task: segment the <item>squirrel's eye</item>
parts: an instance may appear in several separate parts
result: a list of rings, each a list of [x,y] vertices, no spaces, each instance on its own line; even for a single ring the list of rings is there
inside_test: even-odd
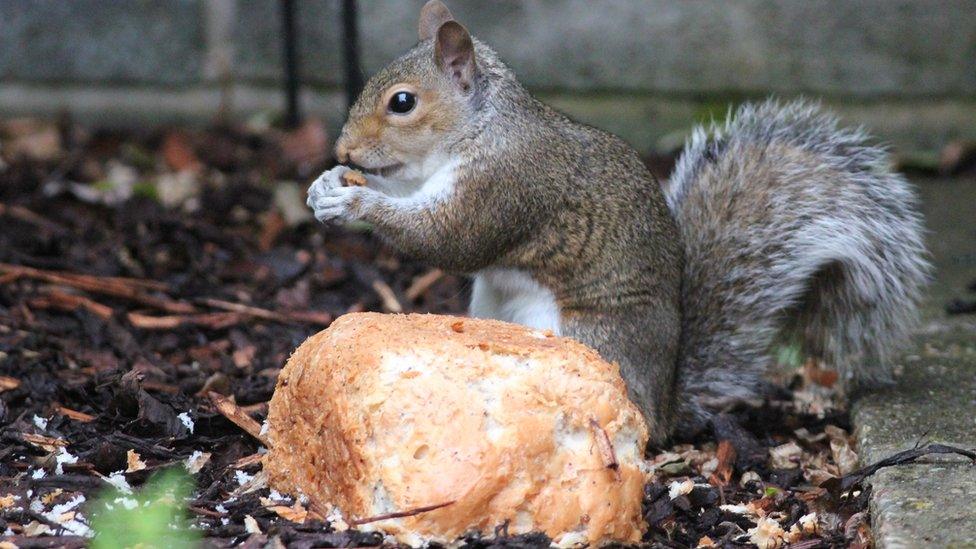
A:
[[[394,94],[390,99],[388,107],[390,112],[397,114],[406,114],[412,111],[416,104],[416,96],[409,92],[401,91]]]

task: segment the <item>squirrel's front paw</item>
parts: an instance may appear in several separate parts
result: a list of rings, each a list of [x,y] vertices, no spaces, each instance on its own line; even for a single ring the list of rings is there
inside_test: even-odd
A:
[[[309,187],[307,193],[307,205],[311,208],[315,209],[314,202],[325,193],[336,188],[343,187],[342,176],[347,172],[352,170],[346,166],[338,165],[331,169],[322,173]]]
[[[308,203],[312,209],[317,220],[324,222],[333,220],[350,221],[358,219],[361,206],[373,191],[364,187],[339,187],[323,190],[317,190],[314,194],[310,188]]]

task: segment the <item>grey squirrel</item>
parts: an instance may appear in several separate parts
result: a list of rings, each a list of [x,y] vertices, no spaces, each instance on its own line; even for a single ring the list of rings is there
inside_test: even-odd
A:
[[[708,426],[709,417],[738,399],[756,398],[776,344],[799,340],[803,352],[831,363],[854,385],[890,377],[889,352],[910,330],[928,269],[916,199],[906,179],[891,171],[885,150],[868,145],[862,132],[839,128],[834,118],[801,101],[783,105],[773,101],[741,106],[724,126],[696,130],[667,185],[661,186],[630,147],[613,135],[573,121],[533,98],[490,48],[471,36],[440,0],[431,0],[421,9],[418,45],[371,78],[352,108],[335,147],[338,161],[357,165],[366,172],[366,186],[343,186],[341,177],[351,168],[341,165],[321,175],[309,188],[308,202],[318,220],[364,221],[401,252],[442,268],[474,275],[470,315],[516,322],[578,339],[619,365],[633,401],[641,408],[656,444],[676,432],[687,437]]]

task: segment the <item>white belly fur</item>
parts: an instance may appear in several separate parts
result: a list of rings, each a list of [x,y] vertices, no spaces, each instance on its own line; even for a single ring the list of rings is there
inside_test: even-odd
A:
[[[559,309],[554,294],[523,271],[511,269],[489,269],[475,274],[470,311],[471,316],[478,318],[489,318],[521,324],[535,329],[552,330],[556,335],[560,333]]]

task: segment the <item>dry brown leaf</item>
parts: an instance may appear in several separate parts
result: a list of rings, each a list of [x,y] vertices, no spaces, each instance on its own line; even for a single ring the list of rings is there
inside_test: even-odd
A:
[[[745,487],[749,482],[760,481],[762,480],[759,474],[753,471],[746,471],[741,477],[739,483],[740,487]]]
[[[822,441],[828,438],[826,433],[819,433],[815,435],[811,433],[807,428],[799,428],[794,431],[794,435],[800,440],[808,444],[814,444]]]
[[[260,251],[265,252],[271,250],[281,234],[287,226],[285,218],[278,210],[272,210],[263,216],[261,231],[258,240],[258,247]]]
[[[777,521],[766,517],[759,518],[755,527],[747,531],[750,536],[750,541],[756,545],[760,549],[776,549],[783,546],[785,542],[786,533],[782,528]]]
[[[957,140],[949,143],[943,148],[940,154],[939,167],[940,174],[956,174],[976,166],[976,142],[970,141]]]
[[[837,476],[823,469],[807,468],[804,472],[804,476],[809,482],[815,486],[820,486],[829,480],[837,478]]]
[[[77,512],[75,511],[68,511],[61,514],[57,517],[56,522],[60,524],[63,524],[70,521],[75,519]]]
[[[800,460],[803,454],[802,448],[794,441],[793,441],[771,448],[769,452],[770,466],[774,469],[787,469],[798,468]]]
[[[697,548],[717,547],[716,543],[708,536],[704,536],[700,538],[697,544]]]
[[[279,505],[267,507],[283,518],[290,521],[298,523],[304,523],[308,515],[308,511],[299,501],[295,501],[294,505],[290,506]]]
[[[727,486],[731,481],[736,455],[735,449],[730,440],[723,440],[719,442],[717,453],[717,465],[715,471],[709,478],[709,483],[715,486]]]
[[[188,170],[196,172],[202,169],[202,165],[188,138],[183,132],[171,131],[165,137],[161,148],[161,152],[164,160],[168,167],[175,171],[181,171]]]
[[[841,475],[846,475],[858,469],[858,456],[850,447],[846,440],[842,440],[834,439],[830,441],[830,446],[834,461],[838,468]]]
[[[236,367],[241,368],[246,368],[252,364],[257,351],[257,347],[251,343],[241,348],[234,350],[232,354],[232,360]]]
[[[819,361],[811,358],[807,360],[804,366],[804,377],[811,382],[822,387],[831,388],[835,385],[839,378],[838,372],[830,369],[822,368]]]
[[[50,505],[63,493],[63,489],[58,488],[53,491],[48,493],[41,497],[41,500],[44,505]]]
[[[829,424],[825,429],[825,432],[830,439],[830,448],[834,463],[836,464],[840,475],[845,475],[850,473],[858,468],[858,456],[851,448],[851,438],[846,431],[838,427]]]
[[[41,161],[49,161],[59,156],[62,152],[62,144],[61,133],[55,123],[26,118],[7,120],[0,127],[0,133],[5,139],[3,145],[5,154],[11,159],[24,158]]]
[[[189,457],[188,457],[185,463],[185,467],[191,475],[199,472],[209,461],[212,454],[208,452],[195,452]]]
[[[798,522],[801,528],[801,531],[806,535],[814,535],[818,533],[819,529],[819,524],[817,512],[813,512],[806,515],[801,516]]]
[[[34,537],[53,534],[53,532],[50,527],[35,520],[26,525],[23,529],[23,535],[30,537]]]
[[[751,515],[760,517],[764,517],[776,508],[776,503],[774,497],[767,496],[756,500],[750,501],[745,505]]]
[[[6,496],[0,497],[0,510],[5,509],[12,506],[17,500],[17,496],[8,493]]]
[[[673,481],[669,487],[669,498],[674,499],[682,495],[690,493],[694,488],[694,481],[689,478],[682,481]]]
[[[262,532],[256,520],[250,515],[246,515],[244,519],[244,523],[246,531],[252,534],[261,534]]]
[[[19,387],[21,383],[18,379],[12,377],[6,376],[0,376],[0,392],[2,392],[15,389]]]
[[[141,459],[141,455],[131,449],[127,451],[127,466],[126,473],[131,473],[136,471],[145,470],[147,466]]]

